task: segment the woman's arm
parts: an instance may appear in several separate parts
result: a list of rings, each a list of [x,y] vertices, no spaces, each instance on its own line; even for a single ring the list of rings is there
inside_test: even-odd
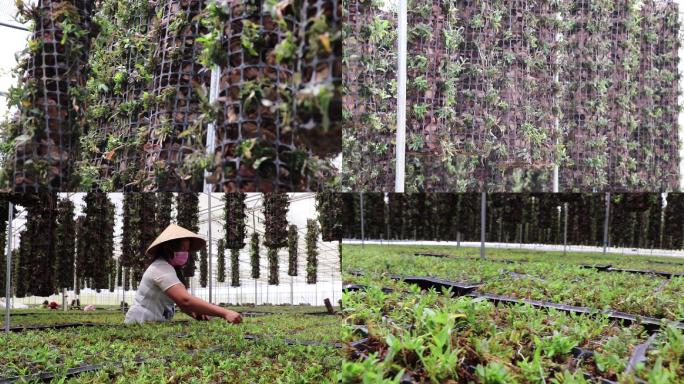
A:
[[[176,284],[166,290],[165,292],[180,308],[184,312],[191,312],[212,316],[221,317],[232,323],[240,323],[242,319],[239,313],[216,306],[189,294],[186,289],[182,284]]]

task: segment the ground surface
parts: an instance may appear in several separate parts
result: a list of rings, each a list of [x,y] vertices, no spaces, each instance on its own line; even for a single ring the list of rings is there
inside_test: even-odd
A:
[[[552,252],[521,250],[487,250],[487,260],[479,260],[479,249],[429,246],[344,245],[343,250],[343,277],[346,282],[370,287],[365,290],[346,293],[343,300],[347,340],[358,341],[364,338],[363,332],[353,332],[359,325],[368,329],[368,338],[347,354],[341,373],[345,382],[396,382],[401,379],[417,382],[480,383],[581,383],[587,382],[662,383],[684,383],[684,335],[681,322],[684,318],[684,277],[599,270],[581,266],[610,264],[615,268],[684,273],[684,262],[670,258]],[[396,280],[396,275],[431,276],[478,286],[468,298],[434,290],[425,290]],[[497,305],[486,294],[504,295],[515,300],[529,299],[591,308],[587,315],[553,309],[538,308],[527,304]],[[629,323],[601,314],[600,310],[616,310],[636,315],[637,321]],[[656,317],[655,327],[646,327],[642,317]],[[442,256],[416,256],[415,253],[430,253]]]
[[[29,309],[12,311],[12,327],[32,327],[76,323],[96,325],[56,329],[27,330],[0,335],[0,378],[21,377],[27,381],[37,381],[37,374],[50,373],[55,375],[55,383],[66,376],[68,369],[100,364],[99,369],[70,376],[64,381],[85,383],[100,382],[150,382],[169,383],[194,382],[287,383],[326,382],[338,375],[342,354],[339,342],[342,336],[342,319],[336,315],[327,315],[324,308],[307,306],[261,306],[257,307],[230,307],[245,313],[244,322],[237,326],[217,319],[206,322],[195,321],[183,314],[177,315],[173,322],[141,325],[123,325],[123,313],[110,309],[101,309],[95,312],[52,312],[40,309]]]

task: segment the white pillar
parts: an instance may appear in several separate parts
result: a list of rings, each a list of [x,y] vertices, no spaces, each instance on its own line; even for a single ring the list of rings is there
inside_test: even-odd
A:
[[[7,205],[9,206],[7,236],[6,265],[6,273],[5,296],[5,332],[9,333],[10,329],[10,323],[11,291],[11,279],[12,281],[11,266],[12,236],[13,218],[13,214],[14,206],[12,202]]]
[[[207,279],[208,285],[209,303],[213,303],[212,298],[212,215],[211,213],[212,209],[211,190],[207,191],[208,201],[208,245],[207,258],[208,268]]]
[[[606,206],[605,210],[604,228],[603,251],[603,255],[605,256],[607,251],[608,241],[609,218],[610,216],[610,192],[607,192],[605,197],[606,201],[605,202]]]
[[[403,193],[405,184],[405,148],[406,126],[406,99],[407,77],[407,0],[398,0],[398,57],[397,76],[397,122],[396,145],[396,153],[395,192]]]
[[[480,256],[483,260],[485,257],[485,245],[486,237],[485,233],[486,229],[486,192],[482,192],[481,195],[481,241]]]
[[[365,238],[364,221],[364,199],[363,192],[361,192],[360,195],[360,206],[361,226],[361,234],[362,248],[364,245]]]

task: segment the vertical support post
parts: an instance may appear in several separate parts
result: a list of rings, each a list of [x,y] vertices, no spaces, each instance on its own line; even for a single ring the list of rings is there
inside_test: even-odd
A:
[[[365,236],[365,232],[364,225],[365,227],[364,218],[364,197],[363,192],[360,192],[360,206],[361,226],[361,231],[362,249],[364,246]]]
[[[209,175],[209,171],[205,170],[204,187],[204,191],[208,196],[208,221],[209,243],[207,252],[208,264],[209,303],[212,303],[212,264],[211,260],[212,256],[212,247],[211,242],[212,238],[211,233],[211,191],[214,187],[206,181]],[[212,66],[209,96],[209,101],[211,104],[215,103],[218,98],[219,92],[219,84],[221,69],[218,65]],[[207,126],[206,150],[208,156],[212,157],[215,151],[216,135],[216,122],[212,121]]]
[[[290,289],[290,299],[291,305],[294,305],[293,294],[293,276],[291,276]]]
[[[219,84],[221,68],[217,65],[212,68],[209,95],[209,102],[213,104],[218,99],[219,91]],[[216,135],[216,122],[212,121],[207,124],[207,128],[206,147],[207,155],[212,157],[215,151]],[[204,192],[207,193],[214,187],[207,182],[207,178],[211,172],[205,170],[204,187]]]
[[[213,303],[212,298],[212,236],[212,199],[211,190],[207,191],[208,201],[208,251],[207,249],[208,277],[207,275],[208,285],[209,303]]]
[[[258,299],[257,294],[257,280],[255,277],[254,282],[254,304],[256,307]],[[253,210],[252,212],[253,229],[256,233],[255,215],[255,213]]]
[[[567,202],[563,204],[564,208],[564,224],[563,245],[563,254],[566,255],[567,251],[567,239],[568,219],[568,204]]]
[[[405,146],[406,124],[406,99],[407,77],[407,0],[398,0],[398,46],[397,87],[397,122],[396,145],[396,153],[395,192],[403,193],[405,184]]]
[[[389,221],[389,213],[387,216],[386,227],[386,231],[388,236],[387,240],[389,246],[389,241],[391,237]],[[389,207],[388,208],[389,210]]]
[[[13,213],[14,207],[13,203],[9,203],[9,209],[8,218],[6,260],[5,305],[5,332],[9,333],[10,329],[10,312],[11,302],[10,304],[11,296],[11,282],[12,278],[11,269],[11,263],[12,237],[13,217]]]
[[[66,294],[66,288],[63,288],[62,291],[62,308],[64,312],[67,312]]]
[[[485,233],[486,227],[486,192],[482,192],[481,195],[481,240],[480,255],[481,259],[486,259],[485,248],[485,243],[486,237]]]
[[[605,256],[607,252],[608,240],[609,219],[610,217],[610,192],[607,192],[605,196],[606,202],[605,200],[606,208],[604,223],[603,244],[603,255]]]
[[[558,163],[555,163],[553,171],[553,184],[552,188],[553,193],[559,193],[559,167]],[[561,144],[561,138],[562,136],[559,132],[559,118],[557,114],[554,118],[554,128],[557,135],[556,143],[557,145]],[[556,65],[556,69],[554,72],[554,82],[558,85],[560,81],[560,75],[559,77],[560,67]],[[562,34],[560,31],[556,31],[554,39],[556,43],[560,43],[562,38]],[[560,11],[556,13],[556,20],[560,22],[563,20],[562,14]],[[554,99],[554,106],[559,107],[556,102]]]
[[[680,190],[684,190],[684,138],[680,129],[678,137],[679,142],[678,149],[680,159],[679,164],[679,186]],[[680,44],[678,51],[678,72],[683,74],[684,68],[684,44]],[[678,130],[684,125],[684,109],[680,109],[679,111],[677,120],[678,122],[676,126]],[[679,91],[677,105],[684,105],[684,94]],[[678,20],[680,24],[684,23],[684,15],[680,10],[678,13]],[[681,1],[678,1],[678,10],[681,6]]]
[[[559,166],[555,164],[553,171],[553,184],[552,188],[553,193],[558,193],[559,191]],[[556,131],[558,128],[558,118],[555,119]]]

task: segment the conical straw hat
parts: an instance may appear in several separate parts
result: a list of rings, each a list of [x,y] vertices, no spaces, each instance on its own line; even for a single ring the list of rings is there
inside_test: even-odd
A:
[[[206,242],[203,237],[175,224],[170,224],[152,243],[147,249],[146,254],[149,255],[154,248],[163,243],[168,241],[187,238],[190,239],[190,252],[197,251],[206,246]]]

